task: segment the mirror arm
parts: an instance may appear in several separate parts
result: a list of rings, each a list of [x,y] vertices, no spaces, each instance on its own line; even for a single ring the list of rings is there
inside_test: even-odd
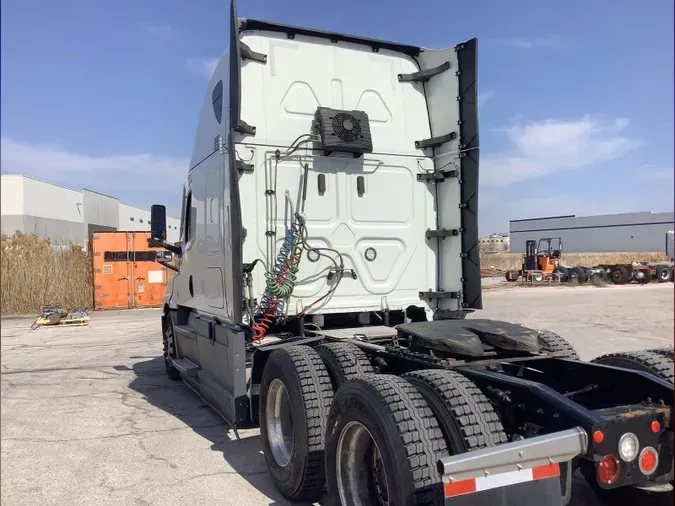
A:
[[[173,265],[168,263],[158,262],[159,263],[164,266],[176,272],[180,272],[180,269],[177,267]]]
[[[150,247],[156,247],[163,248],[178,256],[182,256],[182,252],[181,248],[175,246],[158,240],[153,238],[148,239],[148,243]]]

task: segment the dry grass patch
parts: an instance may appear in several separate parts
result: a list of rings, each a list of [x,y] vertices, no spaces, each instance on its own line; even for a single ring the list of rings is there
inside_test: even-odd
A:
[[[1,290],[0,311],[2,315],[19,314],[36,314],[40,312],[43,305],[52,304],[59,305],[69,310],[78,307],[91,308],[93,297],[91,257],[80,246],[70,245],[61,249],[52,248],[49,239],[41,239],[35,236],[16,233],[12,237],[2,234],[0,248],[0,280]]]
[[[637,262],[658,262],[667,260],[664,253],[655,252],[643,253],[618,252],[616,253],[563,253],[562,258],[562,264],[568,266],[581,266],[590,267],[601,264],[613,264]],[[522,253],[480,253],[481,268],[492,269],[503,271],[507,270],[520,269],[522,262]]]

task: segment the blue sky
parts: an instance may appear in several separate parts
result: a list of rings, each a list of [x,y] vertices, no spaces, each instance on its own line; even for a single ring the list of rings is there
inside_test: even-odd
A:
[[[539,0],[452,2],[437,0],[402,1],[344,0],[338,4],[309,1],[239,0],[239,17],[256,18],[439,48],[478,36],[481,152],[480,234],[508,230],[508,219],[560,214],[673,210],[673,0],[651,0],[640,5],[624,0],[545,2]],[[119,197],[122,202],[147,207],[153,203],[165,203],[170,210],[180,209],[180,189],[185,176],[209,69],[227,46],[227,0],[10,0],[2,2],[1,53],[2,173],[23,173],[76,188],[86,187]]]

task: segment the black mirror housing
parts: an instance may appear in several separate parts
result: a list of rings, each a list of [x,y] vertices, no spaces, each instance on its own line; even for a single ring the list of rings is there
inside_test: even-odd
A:
[[[166,210],[165,206],[161,205],[151,205],[151,238],[160,241],[166,241]]]

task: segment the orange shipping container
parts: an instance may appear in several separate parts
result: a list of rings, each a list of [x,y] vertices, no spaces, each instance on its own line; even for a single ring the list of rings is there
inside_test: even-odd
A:
[[[94,310],[153,307],[157,307],[162,305],[167,284],[167,269],[155,261],[156,253],[161,249],[148,247],[149,232],[95,232],[92,237],[93,266],[94,272]]]

